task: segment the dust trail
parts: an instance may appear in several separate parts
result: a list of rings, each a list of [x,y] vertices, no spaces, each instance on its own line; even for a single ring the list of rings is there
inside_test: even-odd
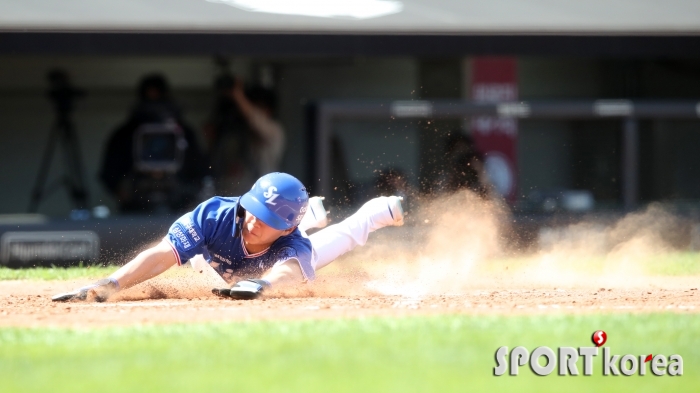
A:
[[[229,286],[201,257],[199,261],[193,258],[194,263],[181,266],[175,266],[159,276],[146,281],[131,288],[126,289],[110,297],[109,301],[130,301],[150,299],[161,299],[170,298],[174,299],[215,298],[210,289]]]
[[[624,287],[645,285],[647,275],[644,262],[667,253],[675,251],[675,246],[683,236],[682,219],[665,210],[658,205],[651,205],[643,211],[632,213],[609,225],[598,223],[582,223],[563,228],[543,231],[540,237],[540,251],[528,260],[532,267],[526,276],[528,280],[542,285]]]
[[[391,295],[420,296],[441,293],[455,293],[463,290],[475,265],[503,255],[502,226],[508,216],[502,205],[492,201],[486,201],[469,192],[460,192],[434,201],[411,213],[407,219],[409,227],[404,230],[413,232],[404,239],[391,239],[394,228],[382,229],[375,234],[366,247],[354,250],[351,257],[335,263],[352,265],[353,261],[365,261],[360,263],[372,278],[366,285],[369,290]]]
[[[629,214],[614,222],[590,221],[559,228],[546,229],[541,232],[539,251],[526,253],[514,252],[507,247],[513,242],[508,235],[508,223],[512,221],[506,209],[499,203],[484,200],[466,191],[436,200],[410,215],[412,228],[393,228],[383,229],[374,234],[368,245],[331,264],[328,279],[333,283],[333,276],[342,273],[343,269],[352,268],[365,276],[366,296],[373,293],[418,297],[439,294],[457,294],[478,288],[494,289],[558,287],[637,287],[659,282],[659,277],[652,279],[644,268],[650,259],[677,250],[678,245],[684,243],[683,219],[656,205],[652,205],[643,211]],[[316,295],[325,296],[324,289],[318,288]]]

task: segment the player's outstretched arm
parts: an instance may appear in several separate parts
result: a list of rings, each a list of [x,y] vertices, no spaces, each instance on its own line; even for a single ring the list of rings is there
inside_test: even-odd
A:
[[[259,279],[249,279],[240,281],[230,288],[216,288],[211,291],[220,297],[230,297],[235,299],[244,300],[256,299],[262,295],[265,290],[271,287],[280,288],[301,283],[305,279],[298,261],[295,259],[289,259],[282,263],[275,266],[267,272]]]
[[[266,280],[272,285],[276,287],[299,284],[305,280],[299,262],[295,259],[290,259],[272,268],[263,275],[262,279]]]
[[[166,240],[163,240],[157,245],[145,250],[136,256],[132,261],[121,267],[118,271],[110,276],[117,280],[120,288],[127,288],[133,286],[156,276],[164,272],[177,263],[177,259],[171,246]]]
[[[165,240],[156,245],[142,252],[131,261],[122,267],[108,278],[100,280],[93,284],[78,289],[72,292],[56,295],[51,299],[55,301],[86,300],[90,292],[94,293],[95,300],[100,301],[104,301],[112,294],[120,289],[130,287],[162,273],[178,262],[171,247]]]

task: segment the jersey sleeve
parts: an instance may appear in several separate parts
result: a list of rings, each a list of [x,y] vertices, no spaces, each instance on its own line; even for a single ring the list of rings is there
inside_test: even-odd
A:
[[[292,245],[288,245],[280,248],[274,255],[275,260],[274,267],[292,259],[296,260],[299,264],[303,275],[306,280],[311,281],[315,280],[315,271],[311,262],[312,254],[310,244],[305,244],[309,241],[305,242],[296,242]]]
[[[171,225],[165,238],[171,245],[180,265],[198,254],[207,254],[206,246],[215,235],[220,224],[222,213],[221,209],[222,205],[221,200],[215,197],[204,202],[199,205],[192,211],[182,216]]]

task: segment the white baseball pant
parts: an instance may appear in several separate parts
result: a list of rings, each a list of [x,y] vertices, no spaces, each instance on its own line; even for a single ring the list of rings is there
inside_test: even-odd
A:
[[[309,236],[312,246],[314,255],[312,262],[315,270],[323,268],[334,260],[358,246],[366,244],[369,234],[378,229],[394,223],[385,198],[381,197],[373,199],[366,203],[355,213],[341,222],[327,227]]]

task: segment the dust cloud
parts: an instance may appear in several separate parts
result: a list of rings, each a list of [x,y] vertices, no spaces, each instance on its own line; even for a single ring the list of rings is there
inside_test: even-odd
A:
[[[526,260],[534,268],[525,276],[530,281],[544,285],[577,286],[627,287],[644,286],[650,282],[646,267],[653,259],[676,251],[686,236],[683,219],[671,213],[658,205],[652,204],[642,211],[628,214],[620,219],[608,224],[597,222],[586,222],[557,229],[545,229],[540,232],[540,251]]]
[[[469,192],[462,192],[424,203],[417,209],[406,214],[404,227],[396,228],[385,228],[371,234],[367,245],[357,248],[318,272],[318,280],[313,284],[315,296],[354,295],[396,295],[413,297],[436,294],[460,292],[471,279],[475,266],[492,259],[504,256],[504,235],[508,218],[507,210],[501,203],[485,200]]]
[[[566,226],[540,229],[534,248],[515,249],[517,234],[510,225],[514,220],[502,203],[484,200],[468,192],[460,192],[434,201],[409,214],[406,228],[387,228],[374,233],[365,247],[359,248],[330,265],[327,273],[322,269],[318,275],[329,283],[317,285],[316,296],[327,296],[338,291],[337,283],[347,283],[346,276],[355,272],[355,277],[363,277],[364,295],[394,295],[417,297],[445,294],[462,294],[478,288],[488,290],[573,287],[584,288],[626,288],[647,286],[659,282],[644,269],[655,257],[677,251],[687,236],[682,219],[657,205],[651,205],[643,211],[631,213],[617,220],[592,220]],[[362,293],[355,285],[349,293]]]
[[[213,269],[208,266],[199,269],[188,264],[181,266],[175,266],[159,276],[146,281],[133,287],[125,289],[110,297],[108,301],[131,301],[151,299],[196,299],[213,298],[216,296],[211,293],[212,288],[217,288],[230,286],[223,281]]]

